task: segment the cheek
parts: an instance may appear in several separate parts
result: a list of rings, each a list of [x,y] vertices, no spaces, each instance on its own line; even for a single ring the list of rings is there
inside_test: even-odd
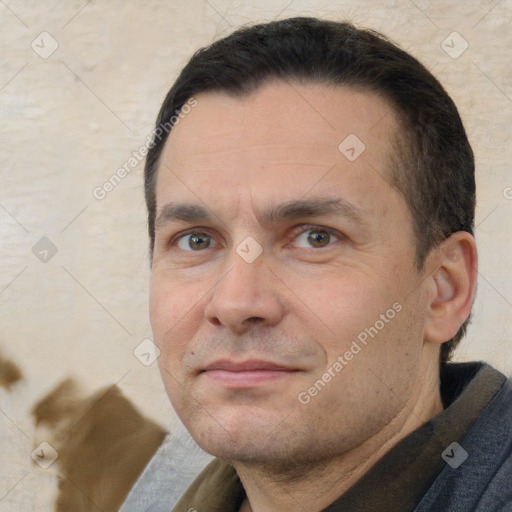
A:
[[[173,306],[175,301],[173,295],[166,287],[162,286],[161,282],[154,278],[152,278],[150,283],[149,304],[149,315],[153,333],[155,338],[154,342],[160,345],[163,332],[172,325],[172,319],[170,318],[174,309]]]
[[[314,279],[306,282],[298,280],[293,289],[310,311],[314,313],[314,324],[318,325],[326,342],[321,344],[327,347],[332,345],[337,350],[343,348],[341,342],[350,340],[356,336],[360,331],[369,326],[379,319],[379,314],[384,312],[393,305],[393,301],[384,286],[359,269],[345,265],[343,268],[337,269],[322,277],[318,276]]]
[[[151,278],[149,304],[149,314],[155,343],[163,354],[167,364],[174,366],[180,362],[188,340],[193,336],[198,320],[199,305],[198,300],[204,293],[195,293],[191,290],[162,278],[157,276]]]
[[[184,300],[183,291],[167,280],[152,277],[150,287],[149,313],[153,336],[153,341],[160,351],[157,361],[164,386],[171,401],[176,410],[181,410],[182,406],[180,391],[183,380],[182,369],[182,362],[188,341],[191,335],[190,319],[191,311],[188,316],[186,312],[192,305]]]
[[[407,345],[413,342],[404,335],[404,329],[409,332],[411,319],[397,292],[389,290],[385,282],[378,281],[367,275],[358,275],[354,270],[337,279],[331,279],[327,284],[323,295],[319,291],[309,292],[308,304],[324,302],[320,316],[324,322],[323,337],[317,336],[327,356],[328,363],[332,364],[338,357],[347,354],[347,361],[358,360],[356,367],[360,365],[373,367],[381,364],[393,367],[402,360],[396,356],[397,348],[408,349]],[[396,308],[401,309],[397,313]]]
[[[406,394],[408,389],[417,377],[422,356],[423,338],[423,319],[417,303],[410,296],[407,300],[403,300],[400,304],[401,309],[393,318],[385,313],[384,319],[389,321],[382,327],[382,323],[374,324],[379,330],[379,334],[368,342],[368,364],[371,369],[385,380],[390,387]]]

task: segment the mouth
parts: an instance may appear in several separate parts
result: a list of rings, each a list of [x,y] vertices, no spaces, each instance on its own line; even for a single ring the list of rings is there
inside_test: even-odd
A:
[[[219,384],[229,389],[246,389],[261,386],[269,383],[273,383],[278,380],[290,377],[299,370],[281,365],[273,362],[261,360],[251,360],[239,362],[235,362],[228,360],[220,360],[212,363],[200,371],[200,375],[203,375],[214,383]]]

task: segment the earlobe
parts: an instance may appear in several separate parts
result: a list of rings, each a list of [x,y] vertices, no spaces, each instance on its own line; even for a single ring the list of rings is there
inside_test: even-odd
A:
[[[470,313],[475,294],[477,278],[477,251],[474,237],[466,232],[457,232],[442,242],[438,248],[434,249],[429,259],[435,262],[435,270],[428,278],[430,292],[427,305],[424,335],[425,340],[435,343],[443,343],[453,338]]]

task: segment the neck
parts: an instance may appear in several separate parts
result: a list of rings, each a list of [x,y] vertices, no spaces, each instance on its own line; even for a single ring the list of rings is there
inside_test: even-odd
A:
[[[278,471],[270,469],[266,466],[248,466],[244,464],[233,463],[246,491],[247,498],[240,508],[240,512],[273,512],[298,509],[320,512],[343,494],[359,480],[389,451],[401,440],[443,410],[439,388],[439,377],[438,375],[425,385],[414,403],[407,403],[395,417],[379,432],[349,452],[331,460],[318,461],[314,464],[304,465],[302,473],[298,474],[296,467],[289,474],[281,465]]]

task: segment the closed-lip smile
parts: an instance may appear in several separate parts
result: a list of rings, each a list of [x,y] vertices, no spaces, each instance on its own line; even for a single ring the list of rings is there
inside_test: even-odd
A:
[[[209,364],[200,371],[200,375],[205,375],[210,379],[217,383],[229,389],[257,387],[279,379],[288,377],[299,370],[270,361],[260,360],[254,359],[236,362],[228,359],[220,359]]]
[[[236,362],[225,359],[218,360],[206,366],[202,371],[222,370],[231,372],[252,371],[260,371],[264,370],[275,371],[293,371],[293,369],[287,367],[273,362],[262,360],[249,360],[240,362]]]

